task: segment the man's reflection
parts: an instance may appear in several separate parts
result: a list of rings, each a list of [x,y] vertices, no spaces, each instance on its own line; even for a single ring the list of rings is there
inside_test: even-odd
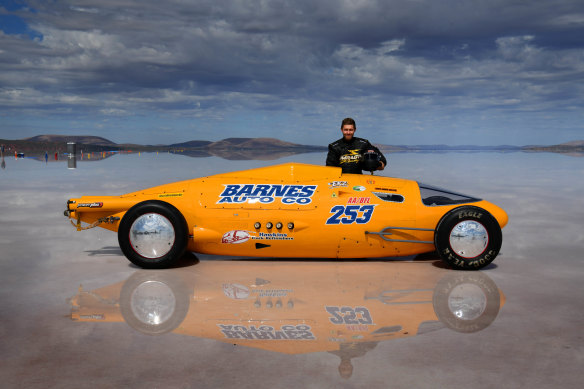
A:
[[[353,367],[351,359],[361,357],[365,355],[369,351],[373,349],[377,346],[378,342],[364,342],[358,343],[354,342],[352,343],[344,343],[340,345],[340,349],[336,351],[329,351],[329,353],[339,356],[341,360],[339,366],[338,370],[341,377],[347,379],[351,377],[353,372]]]

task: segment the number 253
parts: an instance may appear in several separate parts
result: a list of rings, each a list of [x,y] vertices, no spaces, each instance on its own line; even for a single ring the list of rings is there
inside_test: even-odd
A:
[[[332,207],[330,211],[333,214],[327,219],[326,224],[350,224],[354,223],[361,224],[365,224],[369,222],[373,213],[375,205],[337,205]]]

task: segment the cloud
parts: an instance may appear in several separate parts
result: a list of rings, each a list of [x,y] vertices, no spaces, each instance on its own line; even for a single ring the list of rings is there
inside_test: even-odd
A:
[[[524,112],[542,113],[565,124],[567,137],[581,129],[582,116],[572,112],[584,102],[582,82],[584,44],[578,37],[584,36],[584,5],[576,1],[539,2],[501,1],[474,3],[451,1],[301,1],[290,3],[284,0],[232,1],[151,1],[76,0],[52,3],[29,1],[25,7],[2,11],[22,19],[38,36],[0,33],[0,110],[15,124],[23,114],[63,123],[67,115],[79,120],[98,121],[105,117],[163,116],[167,122],[176,119],[178,127],[186,117],[207,118],[206,125],[213,126],[216,119],[236,122],[238,117],[264,116],[274,121],[307,120],[306,127],[327,125],[350,111],[380,128],[389,121],[400,126],[404,134],[417,127],[446,131],[452,124],[466,127],[484,115],[502,122]],[[268,125],[256,129],[259,137],[270,133]],[[223,128],[215,134],[234,135]],[[527,118],[524,127],[538,120]],[[530,132],[523,127],[524,140]]]

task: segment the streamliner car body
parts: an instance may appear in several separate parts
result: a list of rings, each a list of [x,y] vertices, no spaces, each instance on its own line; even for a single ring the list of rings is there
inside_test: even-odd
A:
[[[283,258],[364,258],[408,256],[436,250],[442,259],[452,267],[459,269],[479,269],[491,263],[499,252],[502,242],[502,230],[509,218],[503,209],[487,201],[405,179],[357,174],[342,174],[340,168],[294,163],[221,174],[168,184],[118,196],[85,196],[68,200],[65,214],[79,230],[98,226],[118,233],[118,240],[125,257],[142,268],[163,268],[173,266],[186,250],[199,253],[233,256]]]

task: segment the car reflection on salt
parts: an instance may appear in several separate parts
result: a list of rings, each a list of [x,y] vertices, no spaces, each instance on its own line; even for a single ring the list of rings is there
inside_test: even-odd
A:
[[[339,372],[346,377],[352,370],[351,359],[363,356],[380,342],[419,335],[446,328],[462,333],[478,332],[492,324],[505,300],[504,295],[484,272],[452,272],[441,267],[441,262],[437,259],[420,261],[396,261],[389,266],[381,261],[354,262],[304,261],[222,261],[203,261],[189,267],[165,270],[138,271],[123,282],[90,291],[80,290],[71,300],[73,320],[89,322],[125,322],[136,330],[149,335],[160,335],[170,332],[288,354],[328,352],[341,358]]]
[[[164,268],[173,266],[185,250],[204,254],[280,258],[285,257],[308,258],[363,258],[408,256],[437,250],[442,259],[452,267],[459,269],[480,269],[491,263],[498,254],[502,243],[501,229],[509,221],[505,211],[489,202],[405,179],[341,173],[341,168],[289,163],[275,166],[222,174],[169,184],[119,196],[85,196],[68,200],[65,214],[79,230],[98,226],[118,233],[120,248],[129,260],[142,268]]]

